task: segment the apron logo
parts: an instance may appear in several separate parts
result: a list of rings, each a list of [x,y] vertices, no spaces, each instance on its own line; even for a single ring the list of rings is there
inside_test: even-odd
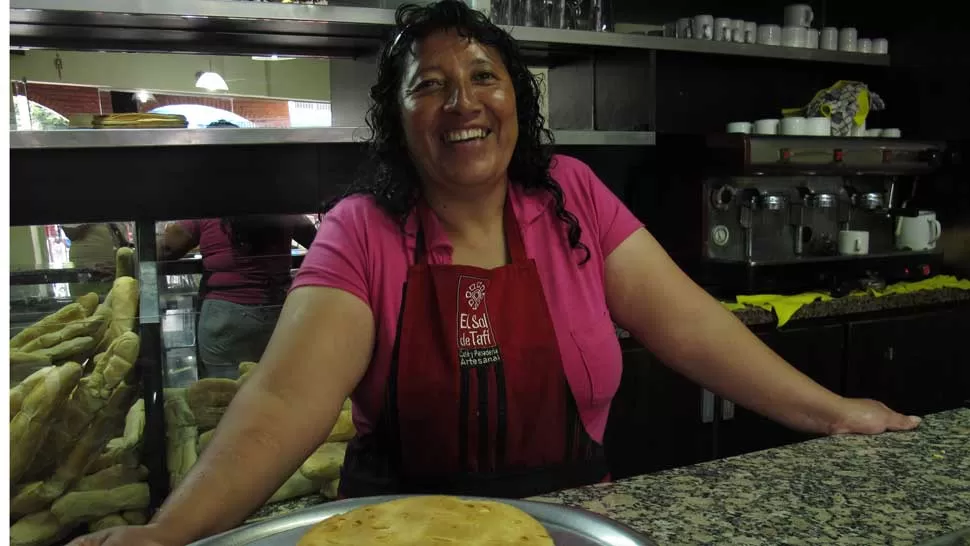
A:
[[[457,333],[458,353],[460,367],[479,367],[492,365],[500,361],[501,357],[491,326],[485,301],[487,286],[487,280],[471,277],[460,276],[458,284]]]
[[[469,286],[465,293],[468,303],[472,310],[477,310],[485,296],[485,286],[483,282],[478,281]]]

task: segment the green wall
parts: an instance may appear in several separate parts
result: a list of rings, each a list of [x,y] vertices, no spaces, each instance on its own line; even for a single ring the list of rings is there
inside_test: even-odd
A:
[[[10,79],[40,82],[88,85],[121,90],[147,89],[151,91],[199,93],[203,91],[195,87],[196,72],[211,69],[218,72],[226,79],[232,95],[323,101],[330,99],[330,75],[329,62],[325,59],[296,59],[280,61],[256,61],[247,57],[172,54],[88,52],[37,50],[29,50],[23,55],[10,55]],[[60,77],[54,65],[58,54],[63,63]]]

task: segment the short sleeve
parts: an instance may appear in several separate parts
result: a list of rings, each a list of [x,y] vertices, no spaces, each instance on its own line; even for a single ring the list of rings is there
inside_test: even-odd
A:
[[[363,210],[365,204],[362,197],[352,197],[343,200],[324,216],[313,242],[304,260],[293,281],[292,289],[307,286],[329,287],[344,290],[356,296],[371,306],[368,275],[369,268],[367,255],[366,220]]]
[[[642,223],[608,187],[598,177],[588,165],[576,159],[566,156],[556,156],[555,178],[562,180],[573,178],[577,186],[576,190],[585,202],[579,206],[586,210],[589,222],[593,223],[593,232],[598,235],[601,253],[605,258],[633,233],[643,227]],[[564,191],[568,189],[564,186]]]

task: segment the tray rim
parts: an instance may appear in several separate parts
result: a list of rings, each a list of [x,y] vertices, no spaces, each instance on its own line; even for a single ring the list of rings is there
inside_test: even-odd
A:
[[[401,494],[350,498],[323,503],[245,525],[193,542],[187,546],[243,546],[254,543],[249,539],[243,538],[257,528],[269,525],[281,526],[276,532],[284,532],[306,525],[311,525],[362,506],[386,502],[403,498],[440,495],[409,495]],[[595,522],[611,528],[629,540],[631,544],[642,546],[656,546],[656,541],[625,524],[597,513],[573,506],[523,499],[510,499],[461,495],[453,495],[461,499],[498,502],[506,503],[530,513],[542,523],[541,519],[527,509],[536,508],[540,512],[559,512]],[[244,542],[225,542],[239,536]],[[333,512],[321,518],[321,512]]]

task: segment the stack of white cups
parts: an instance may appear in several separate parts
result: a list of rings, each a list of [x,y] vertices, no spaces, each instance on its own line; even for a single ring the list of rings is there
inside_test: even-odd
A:
[[[817,136],[826,137],[831,136],[831,123],[828,117],[811,117],[791,116],[780,119],[764,119],[758,120],[753,123],[747,122],[733,122],[728,124],[726,128],[728,133],[735,133],[765,135],[807,136]]]
[[[811,27],[814,20],[814,12],[809,4],[793,4],[785,7],[784,18],[785,25],[781,30],[781,44],[788,47],[817,48],[819,43],[819,32]]]

